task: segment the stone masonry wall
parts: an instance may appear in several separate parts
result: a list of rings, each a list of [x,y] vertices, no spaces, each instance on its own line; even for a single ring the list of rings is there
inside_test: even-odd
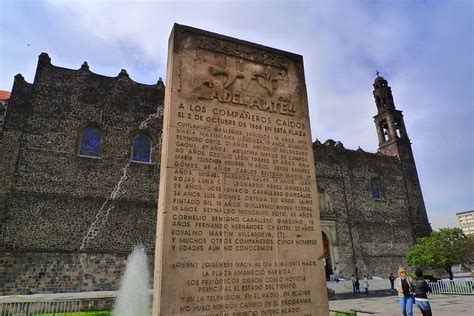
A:
[[[162,83],[150,86],[134,83],[123,70],[116,79],[92,74],[85,63],[79,70],[64,69],[52,65],[48,56],[43,53],[39,59],[37,71],[30,95],[13,88],[11,109],[15,115],[15,100],[29,99],[24,106],[24,124],[19,124],[17,119],[7,120],[2,138],[2,154],[7,155],[1,168],[13,176],[2,182],[2,190],[5,200],[1,213],[5,219],[0,244],[0,250],[37,251],[79,251],[82,239],[93,222],[98,218],[97,235],[85,251],[117,253],[128,252],[136,241],[143,243],[150,249],[154,246],[154,226],[159,176],[159,146],[154,146],[152,154],[152,164],[130,162],[132,137],[139,131],[146,133],[155,145],[160,141],[162,121],[155,114],[158,108],[162,107],[164,88]],[[78,156],[79,145],[83,129],[92,124],[102,130],[101,158]],[[110,198],[115,191],[114,199]]]
[[[6,112],[4,125],[2,131],[0,131],[0,143],[1,147],[0,154],[0,223],[3,232],[6,222],[6,209],[7,197],[12,188],[14,182],[16,165],[16,160],[21,146],[24,128],[26,120],[31,113],[29,105],[31,99],[32,85],[24,81],[22,75],[17,75],[15,78],[11,96],[9,103],[10,109]],[[2,239],[0,236],[0,248],[2,245]]]
[[[0,287],[3,295],[19,295],[45,293],[60,293],[90,291],[109,291],[118,290],[120,285],[120,278],[125,269],[126,255],[104,254],[51,253],[25,252],[5,252],[0,258]],[[148,256],[150,268],[153,269],[153,256]]]
[[[39,59],[37,73],[33,84],[26,83],[20,75],[16,76],[3,131],[0,135],[1,146],[0,157],[0,295],[76,291],[117,290],[126,257],[136,243],[143,243],[153,259],[156,219],[156,206],[159,177],[159,146],[153,147],[152,164],[130,162],[131,138],[139,131],[145,132],[156,145],[161,137],[162,122],[156,111],[163,105],[164,89],[162,82],[150,86],[134,83],[123,70],[115,79],[91,73],[85,63],[78,71],[52,66],[48,55],[42,54]],[[359,274],[386,276],[397,269],[402,262],[404,253],[413,242],[412,216],[410,208],[423,203],[415,168],[404,165],[395,157],[345,149],[341,143],[329,140],[322,144],[315,141],[314,148],[318,189],[331,209],[331,213],[322,213],[320,218],[335,221],[339,259],[337,266],[343,276],[348,277],[358,269]],[[102,130],[101,158],[82,157],[77,154],[82,129],[91,124]],[[84,250],[80,250],[81,242],[91,224],[97,220],[101,224],[97,226],[97,234]],[[383,195],[381,199],[372,199],[369,181],[377,178]],[[406,173],[413,169],[416,174],[407,181]],[[109,199],[115,191],[116,199]]]
[[[11,250],[48,252],[53,251],[78,251],[87,229],[95,218],[97,212],[104,203],[103,199],[81,198],[66,198],[61,195],[43,195],[39,193],[17,193],[11,196],[9,210],[16,215],[10,218],[5,233],[8,238],[7,242]],[[153,201],[148,202],[124,200],[118,200],[104,224],[100,226],[97,236],[93,240],[90,248],[86,251],[96,253],[129,253],[134,244],[143,244],[150,251],[154,248],[155,234],[155,227],[152,223],[156,222],[156,205]]]
[[[395,272],[399,265],[403,263],[405,252],[413,242],[413,236],[410,213],[408,207],[407,194],[403,179],[402,167],[399,160],[395,157],[389,157],[378,154],[367,153],[361,150],[355,151],[345,149],[341,143],[329,140],[322,144],[316,141],[313,146],[319,190],[323,190],[330,199],[336,214],[336,225],[340,262],[337,267],[345,277],[350,277],[358,269],[359,275],[364,274],[386,276],[391,272]],[[370,186],[370,179],[377,179],[382,193],[382,199],[373,199]],[[321,214],[321,218],[325,219],[325,214]]]

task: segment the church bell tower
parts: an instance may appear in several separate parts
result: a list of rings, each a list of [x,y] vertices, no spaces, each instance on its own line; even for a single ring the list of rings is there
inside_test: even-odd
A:
[[[411,145],[406,129],[402,113],[402,111],[396,109],[393,98],[391,88],[383,77],[382,78],[377,71],[377,76],[373,84],[374,89],[373,93],[378,113],[374,118],[379,141],[379,152],[385,156],[398,157],[400,164],[400,168],[403,175],[406,193],[408,201],[409,214],[406,215],[410,218],[414,240],[418,237],[429,235],[431,230],[426,211]]]
[[[379,141],[379,151],[383,154],[389,156],[396,156],[402,159],[413,159],[411,148],[411,144],[406,130],[403,118],[402,111],[396,110],[391,89],[388,85],[387,81],[377,73],[377,77],[374,82],[374,89],[373,93],[378,112],[378,114],[374,117]]]

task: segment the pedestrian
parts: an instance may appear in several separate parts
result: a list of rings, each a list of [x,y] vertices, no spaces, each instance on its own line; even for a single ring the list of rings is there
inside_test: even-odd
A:
[[[368,296],[369,294],[369,284],[368,280],[367,275],[364,275],[363,283],[366,295]]]
[[[330,280],[329,271],[329,266],[327,261],[326,258],[323,258],[323,263],[325,271],[326,279],[326,280]]]
[[[399,275],[395,281],[395,286],[398,292],[399,302],[401,311],[404,316],[413,316],[413,306],[414,302],[413,291],[413,279],[407,276],[407,272],[404,267],[400,267],[398,271],[398,275]]]
[[[353,289],[353,293],[355,296],[356,292],[356,278],[353,273],[351,279]]]
[[[390,274],[389,278],[391,287],[391,291],[394,291],[394,284],[395,278],[393,274],[394,273],[390,273]]]
[[[332,269],[333,268],[329,268],[329,274],[330,282],[333,283],[334,283],[334,273]]]
[[[360,294],[360,284],[359,279],[356,275],[355,288],[356,286],[356,294]]]
[[[339,280],[339,272],[337,268],[338,267],[334,267],[334,279],[338,284]]]
[[[415,272],[416,277],[413,283],[413,287],[415,295],[415,303],[420,310],[423,316],[432,316],[431,307],[427,297],[427,292],[431,292],[431,289],[427,282],[423,279],[422,274],[422,269],[417,268]]]

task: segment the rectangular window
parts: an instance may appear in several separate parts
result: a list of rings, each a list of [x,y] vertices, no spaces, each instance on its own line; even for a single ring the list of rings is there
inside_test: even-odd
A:
[[[379,184],[377,180],[378,179],[371,179],[370,184],[372,194],[372,198],[375,199],[381,199],[381,194]]]

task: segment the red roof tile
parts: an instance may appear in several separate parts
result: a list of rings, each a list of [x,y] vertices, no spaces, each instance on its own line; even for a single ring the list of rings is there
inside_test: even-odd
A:
[[[11,93],[7,91],[1,90],[0,91],[0,100],[7,100],[11,97],[10,96]]]

